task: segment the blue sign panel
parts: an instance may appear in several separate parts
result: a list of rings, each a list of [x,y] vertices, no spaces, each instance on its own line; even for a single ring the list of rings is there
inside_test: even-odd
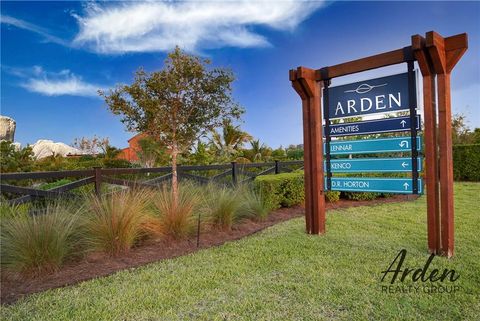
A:
[[[408,73],[404,73],[395,75],[333,87],[328,87],[329,101],[329,118],[333,119],[367,115],[368,114],[384,113],[395,112],[409,109]]]
[[[411,126],[410,117],[406,117],[386,118],[387,119],[373,120],[365,121],[330,125],[329,131],[331,137],[358,135],[392,132],[410,131]],[[421,121],[419,115],[417,115],[416,120],[415,129],[419,130]],[[324,128],[324,135],[325,133],[325,126]]]
[[[364,140],[342,140],[330,142],[330,154],[334,155],[359,154],[372,153],[403,152],[411,152],[411,137],[395,137],[393,138],[370,139]],[[417,137],[417,151],[420,151],[422,143],[421,137]],[[326,144],[324,144],[324,153],[326,153]]]
[[[334,159],[330,161],[330,169],[332,173],[347,173],[370,172],[410,172],[412,169],[412,158],[367,158],[359,159]],[[422,171],[422,163],[421,158],[417,158],[417,164],[418,171]],[[324,169],[326,172],[326,161],[324,164]]]
[[[394,193],[413,194],[413,183],[411,178],[362,178],[358,177],[346,178],[335,178],[331,178],[331,190],[342,191],[365,192],[377,192]],[[423,189],[422,179],[418,179],[418,193],[421,194]],[[327,186],[327,181],[325,178],[325,186]]]

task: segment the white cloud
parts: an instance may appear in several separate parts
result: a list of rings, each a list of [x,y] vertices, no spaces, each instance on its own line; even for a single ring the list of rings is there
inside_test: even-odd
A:
[[[46,41],[62,45],[63,46],[70,46],[70,44],[62,39],[55,36],[51,35],[49,31],[43,28],[31,23],[12,17],[4,15],[0,15],[0,22],[3,24],[10,25],[22,29],[30,31],[39,35]]]
[[[144,52],[167,51],[178,45],[187,51],[195,51],[202,48],[214,48],[226,46],[243,47],[268,46],[267,38],[251,29],[260,26],[280,30],[292,30],[318,8],[323,5],[323,1],[310,1],[306,2],[294,0],[274,1],[240,1],[217,2],[213,1],[167,2],[128,2],[104,5],[90,4],[86,8],[83,16],[75,15],[81,28],[74,40],[74,44],[88,47],[95,52],[107,54],[116,54],[128,52]]]
[[[103,88],[102,86],[85,82],[81,77],[76,75],[67,69],[56,72],[47,72],[40,66],[35,66],[28,70],[24,69],[15,69],[20,72],[12,73],[13,74],[20,75],[24,80],[21,85],[24,88],[32,92],[33,92],[48,96],[59,96],[63,95],[80,96],[98,96],[97,91]]]

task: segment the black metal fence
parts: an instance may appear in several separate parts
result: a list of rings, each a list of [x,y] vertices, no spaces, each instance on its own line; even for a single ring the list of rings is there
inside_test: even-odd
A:
[[[39,172],[4,173],[0,173],[0,192],[9,196],[9,204],[21,204],[39,199],[63,197],[76,197],[71,191],[80,187],[92,184],[96,194],[101,195],[102,185],[109,184],[130,187],[156,187],[172,179],[172,167],[142,168],[96,168],[85,170],[53,171]],[[303,161],[277,161],[261,163],[241,163],[233,162],[229,164],[197,166],[178,166],[177,171],[178,180],[192,180],[201,184],[207,184],[211,182],[225,182],[235,185],[254,180],[257,176],[269,174],[277,174],[303,168]],[[20,186],[16,182],[27,181],[53,181],[66,178],[74,178],[78,180],[56,187],[45,190],[39,188]]]

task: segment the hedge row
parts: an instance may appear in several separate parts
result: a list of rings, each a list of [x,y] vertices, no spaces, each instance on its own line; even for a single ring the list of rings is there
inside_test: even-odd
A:
[[[462,181],[480,181],[480,144],[473,144],[469,145],[454,145],[453,148],[454,177],[455,180]]]
[[[254,187],[257,192],[261,193],[270,209],[276,209],[282,207],[289,207],[302,204],[304,201],[304,176],[303,172],[299,171],[297,172],[285,173],[273,175],[266,175],[258,176],[254,182]],[[392,195],[387,193],[365,192],[349,192],[329,191],[325,193],[326,202],[337,202],[341,198],[358,201],[366,201],[375,199],[379,197],[388,197]]]
[[[256,191],[260,192],[271,209],[276,209],[282,207],[289,207],[302,204],[304,201],[305,196],[304,191],[304,176],[303,172],[293,172],[291,173],[285,173],[273,175],[265,175],[259,176],[255,179],[254,184]],[[326,192],[326,197],[327,201],[332,202],[338,201],[341,193],[336,191]]]

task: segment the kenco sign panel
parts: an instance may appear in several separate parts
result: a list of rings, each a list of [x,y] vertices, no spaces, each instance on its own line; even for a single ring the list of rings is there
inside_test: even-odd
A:
[[[335,159],[330,161],[330,171],[333,173],[349,173],[372,172],[408,172],[412,171],[412,158],[361,158],[357,159]],[[417,170],[422,171],[422,159],[417,157]],[[326,172],[326,165],[324,162],[324,169]]]
[[[354,177],[350,178],[335,178],[331,177],[331,190],[361,192],[365,191],[374,192],[396,193],[413,194],[412,182],[412,178],[358,178]],[[417,179],[419,193],[422,193],[423,184],[422,183],[422,179]],[[325,179],[325,187],[327,183],[327,179]]]
[[[410,131],[411,125],[410,117],[405,117],[388,118],[377,120],[372,120],[360,122],[345,123],[330,125],[329,130],[330,136],[333,137],[357,135],[381,133],[405,131]],[[415,129],[420,131],[420,126],[421,120],[419,115],[416,115]],[[325,126],[324,128],[324,137],[325,135]]]
[[[329,119],[334,119],[350,117],[356,117],[370,114],[381,113],[395,112],[409,109],[409,90],[408,73],[400,74],[379,78],[328,88],[329,102],[328,110],[329,112]]]
[[[330,142],[330,154],[334,155],[367,154],[374,153],[403,152],[411,152],[411,137],[395,137],[393,138],[370,139],[362,140],[342,140]],[[417,137],[417,151],[420,151],[422,143],[421,137]],[[324,144],[324,155],[326,152],[326,144]]]

